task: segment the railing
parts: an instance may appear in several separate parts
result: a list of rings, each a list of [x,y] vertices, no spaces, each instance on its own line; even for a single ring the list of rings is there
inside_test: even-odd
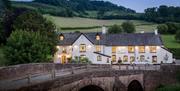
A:
[[[68,76],[69,75],[80,74],[85,72],[102,71],[113,71],[111,70],[118,71],[126,71],[146,70],[160,70],[161,66],[162,65],[122,65],[124,64],[118,65],[79,65],[81,66],[74,65],[74,66],[72,65],[68,67],[60,68],[55,67],[55,63],[54,66],[52,66],[51,70],[47,71],[43,71],[39,73],[29,73],[25,75],[23,75],[17,78],[17,77],[12,79],[0,80],[0,91],[3,88],[13,88],[13,86],[17,87],[19,87],[15,85],[18,83],[18,84],[21,83],[22,85],[26,85],[34,83],[41,82],[49,80],[52,80],[58,77]]]

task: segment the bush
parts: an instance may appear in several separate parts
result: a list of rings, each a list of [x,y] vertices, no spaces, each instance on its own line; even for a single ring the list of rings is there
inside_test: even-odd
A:
[[[17,30],[13,32],[12,33],[8,39],[4,51],[5,56],[8,60],[7,65],[12,65],[28,63],[48,62],[52,59],[51,48],[53,47],[49,46],[48,41],[47,43],[48,38],[47,36],[43,36],[39,33],[41,32],[30,32],[19,30]]]
[[[129,33],[134,33],[136,31],[135,26],[132,22],[128,21],[123,23],[122,22],[122,27],[124,32]]]
[[[176,41],[179,42],[180,42],[180,30],[178,31],[177,32],[175,36]]]
[[[80,64],[91,64],[92,62],[86,57],[81,58],[77,56],[76,55],[74,60],[73,58],[71,62],[70,60],[71,63]]]
[[[158,32],[162,34],[168,34],[168,26],[165,24],[161,24],[157,26]]]
[[[122,30],[121,26],[114,24],[116,25],[111,26],[108,30],[108,33],[112,34],[113,33],[122,33]]]
[[[174,84],[176,85],[163,86],[162,87],[157,89],[156,91],[180,91],[180,84]]]

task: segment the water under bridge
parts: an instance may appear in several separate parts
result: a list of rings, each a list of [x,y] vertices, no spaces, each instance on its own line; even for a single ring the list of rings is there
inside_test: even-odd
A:
[[[66,65],[58,64],[22,64],[24,65],[20,65],[5,67],[0,68],[0,91],[153,91],[160,85],[164,85],[174,83],[176,83],[176,74],[179,69],[180,69],[180,65],[171,64],[167,65],[97,65],[75,64],[64,64]]]

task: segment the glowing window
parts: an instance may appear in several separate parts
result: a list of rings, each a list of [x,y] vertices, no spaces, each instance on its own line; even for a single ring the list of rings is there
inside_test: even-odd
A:
[[[116,62],[116,55],[112,55],[112,62]]]
[[[101,52],[101,47],[102,46],[98,45],[96,47],[96,52]]]
[[[112,47],[112,53],[116,53],[116,47]]]
[[[135,51],[135,47],[133,46],[128,46],[128,52],[130,53],[134,53]]]
[[[155,46],[151,46],[149,47],[150,49],[151,54],[152,53],[156,53],[157,49],[157,47]]]
[[[128,62],[128,56],[126,54],[123,58],[123,62]]]
[[[139,46],[139,52],[141,53],[145,53],[145,46]]]
[[[59,38],[60,40],[64,40],[64,38],[63,34],[60,34]]]
[[[100,40],[100,35],[98,33],[96,36],[96,40]]]
[[[81,44],[80,47],[80,52],[86,52],[86,45],[85,44]]]
[[[157,63],[157,56],[152,56],[152,61],[153,63]]]

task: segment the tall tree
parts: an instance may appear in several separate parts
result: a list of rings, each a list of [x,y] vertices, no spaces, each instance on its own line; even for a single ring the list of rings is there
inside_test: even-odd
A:
[[[133,22],[127,21],[123,23],[122,22],[122,27],[124,32],[129,33],[134,33],[136,31],[135,24],[134,26]]]

